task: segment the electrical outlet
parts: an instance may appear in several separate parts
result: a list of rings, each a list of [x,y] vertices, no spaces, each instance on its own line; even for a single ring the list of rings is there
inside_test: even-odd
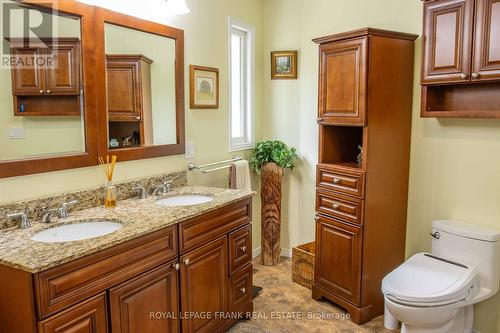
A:
[[[25,137],[25,132],[24,128],[9,128],[8,134],[8,138],[11,139],[24,139]]]
[[[185,158],[187,159],[191,159],[195,157],[196,147],[196,146],[195,142],[186,142],[185,154]]]

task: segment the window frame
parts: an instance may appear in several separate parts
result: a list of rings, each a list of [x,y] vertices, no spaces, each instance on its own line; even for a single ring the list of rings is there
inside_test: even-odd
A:
[[[229,152],[251,149],[255,147],[255,66],[255,27],[246,24],[229,17],[228,22],[228,82],[229,110],[228,122],[229,142]],[[242,93],[245,105],[245,108],[242,113],[242,119],[246,120],[242,122],[244,129],[244,135],[236,138],[232,136],[233,129],[232,124],[233,117],[232,100],[232,37],[235,30],[239,36],[245,36],[246,40],[245,47],[246,57],[244,58],[245,64],[243,65],[245,69],[244,73],[245,89]]]

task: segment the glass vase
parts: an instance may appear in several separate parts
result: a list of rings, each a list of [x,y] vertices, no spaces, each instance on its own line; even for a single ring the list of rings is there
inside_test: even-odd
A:
[[[116,188],[113,183],[110,181],[106,184],[105,191],[104,202],[104,206],[107,208],[112,208],[116,207]]]

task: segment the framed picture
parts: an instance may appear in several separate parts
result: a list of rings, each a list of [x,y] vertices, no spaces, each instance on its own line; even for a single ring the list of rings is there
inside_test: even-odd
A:
[[[218,109],[219,105],[219,70],[215,68],[191,65],[190,68],[190,109]]]
[[[275,51],[271,53],[271,77],[273,80],[284,79],[297,79],[297,59],[298,55],[297,51]]]

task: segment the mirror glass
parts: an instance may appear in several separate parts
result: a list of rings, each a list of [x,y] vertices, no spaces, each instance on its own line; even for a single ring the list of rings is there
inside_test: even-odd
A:
[[[106,73],[108,125],[108,145],[110,149],[118,149],[172,144],[177,144],[176,121],[176,99],[175,76],[176,44],[175,40],[161,36],[107,23],[105,29]]]
[[[81,35],[80,18],[53,12],[47,12],[11,1],[2,1],[2,60],[0,66],[0,161],[5,161],[80,153],[85,152],[85,132],[83,102]]]

